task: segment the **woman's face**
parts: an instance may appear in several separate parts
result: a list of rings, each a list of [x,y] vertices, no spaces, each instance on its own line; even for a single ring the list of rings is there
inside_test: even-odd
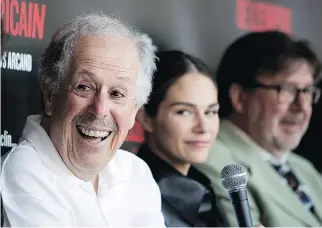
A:
[[[177,80],[169,89],[164,100],[159,106],[156,118],[150,119],[149,134],[150,139],[158,153],[165,159],[172,163],[191,164],[204,162],[207,157],[210,148],[217,135],[219,127],[219,122],[218,111],[219,107],[217,95],[217,90],[211,79],[197,72],[192,72],[186,74]]]

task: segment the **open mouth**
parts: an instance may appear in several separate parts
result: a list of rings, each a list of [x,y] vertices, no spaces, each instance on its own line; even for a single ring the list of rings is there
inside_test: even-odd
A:
[[[100,142],[105,140],[111,135],[112,131],[97,131],[91,130],[80,125],[76,125],[76,128],[81,137],[88,140],[94,140],[94,141],[98,140]]]

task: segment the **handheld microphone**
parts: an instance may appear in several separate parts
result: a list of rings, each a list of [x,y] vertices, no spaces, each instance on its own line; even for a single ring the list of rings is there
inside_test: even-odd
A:
[[[249,207],[247,193],[246,185],[248,180],[246,172],[242,166],[237,164],[232,164],[224,167],[221,172],[221,177],[220,181],[224,187],[229,193],[231,202],[234,208],[235,213],[239,227],[252,227],[253,225]]]

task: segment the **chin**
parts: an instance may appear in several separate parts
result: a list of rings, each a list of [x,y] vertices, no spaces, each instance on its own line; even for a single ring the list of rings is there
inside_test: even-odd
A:
[[[204,160],[202,161],[193,161],[195,162],[191,163],[193,165],[197,165],[202,164],[206,161]]]
[[[297,148],[300,143],[300,139],[291,139],[287,140],[287,139],[280,142],[280,146],[281,150],[286,151],[291,151]]]
[[[89,153],[86,151],[82,151],[79,159],[80,159],[81,164],[79,165],[84,169],[93,171],[98,170],[96,171],[101,171],[107,164],[111,158],[110,156],[106,157],[106,156],[107,155],[102,152],[93,153]]]
[[[194,164],[200,164],[204,163],[207,159],[207,156],[201,156],[193,159],[191,159],[191,163]]]

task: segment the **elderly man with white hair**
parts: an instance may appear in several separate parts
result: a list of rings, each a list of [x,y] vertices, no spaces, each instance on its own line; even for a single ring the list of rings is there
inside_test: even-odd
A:
[[[43,114],[28,117],[19,143],[8,155],[2,166],[1,188],[5,215],[5,226],[108,226],[112,227],[131,226],[164,226],[164,220],[162,215],[160,193],[147,165],[133,154],[119,149],[124,141],[129,129],[133,126],[138,109],[147,101],[151,88],[151,81],[155,65],[154,47],[144,36],[118,20],[102,14],[91,13],[77,18],[67,23],[55,33],[40,62],[40,81],[43,97]]]

